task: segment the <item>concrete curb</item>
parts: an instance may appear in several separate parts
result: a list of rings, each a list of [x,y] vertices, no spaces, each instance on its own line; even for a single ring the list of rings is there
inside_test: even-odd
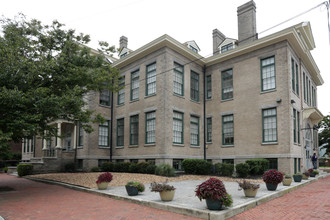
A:
[[[201,210],[193,208],[187,208],[179,206],[164,202],[161,203],[157,202],[143,200],[138,198],[121,196],[116,195],[109,193],[104,193],[101,191],[95,189],[91,189],[75,185],[65,183],[30,177],[24,177],[27,179],[40,182],[51,184],[60,185],[72,189],[99,195],[118,200],[121,200],[138,204],[153,208],[159,209],[176,213],[209,220],[223,220],[234,216],[271,200],[282,196],[288,193],[307,185],[317,181],[322,178],[324,178],[330,174],[324,174],[314,178],[310,178],[306,181],[302,182],[297,185],[287,187],[283,189],[275,191],[271,193],[261,197],[255,199],[246,203],[232,207],[219,211]]]

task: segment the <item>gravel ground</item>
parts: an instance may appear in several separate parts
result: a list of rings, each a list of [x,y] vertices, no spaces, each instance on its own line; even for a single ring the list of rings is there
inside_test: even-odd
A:
[[[212,177],[218,178],[223,181],[239,181],[243,179],[234,178],[213,176],[191,175],[181,175],[174,177],[166,177],[154,175],[147,174],[127,173],[120,173],[112,172],[113,179],[108,186],[124,186],[127,182],[131,180],[140,182],[144,184],[148,184],[152,182],[165,182],[168,178],[168,182],[172,182],[188,180],[206,180]],[[92,173],[60,173],[44,174],[32,175],[28,177],[43,179],[51,180],[61,182],[82,186],[88,188],[96,188],[96,181],[98,177],[102,172],[96,172]],[[262,179],[253,179],[252,182],[263,183]]]

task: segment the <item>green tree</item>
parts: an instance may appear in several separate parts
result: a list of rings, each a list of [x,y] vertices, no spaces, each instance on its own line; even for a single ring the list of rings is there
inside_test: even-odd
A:
[[[55,127],[50,126],[49,123],[57,119],[62,119],[74,122],[79,122],[88,133],[92,131],[91,122],[104,121],[102,117],[85,108],[86,102],[84,98],[90,92],[108,89],[114,92],[119,91],[119,71],[111,66],[107,58],[116,50],[105,42],[100,42],[101,49],[97,52],[85,46],[90,40],[90,35],[76,34],[74,30],[66,30],[62,24],[55,20],[51,25],[44,25],[36,19],[27,20],[23,14],[14,19],[0,18],[1,27],[0,33],[0,144],[5,151],[5,143],[10,140],[19,141],[23,138],[29,138],[35,135],[44,135],[44,131],[49,131],[49,136],[56,136],[57,132]]]
[[[330,153],[330,115],[327,115],[320,121],[318,125],[320,129],[319,138],[319,145],[326,149],[326,152],[327,154]],[[325,146],[322,146],[323,145]]]

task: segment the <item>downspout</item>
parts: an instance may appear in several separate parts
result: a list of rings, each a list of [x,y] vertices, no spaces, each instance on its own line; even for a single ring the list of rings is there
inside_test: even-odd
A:
[[[204,64],[203,71],[203,89],[204,93],[203,100],[203,130],[204,136],[203,140],[204,140],[203,146],[204,154],[204,160],[206,160],[206,126],[205,128],[206,124],[206,67]]]
[[[78,170],[77,169],[77,155],[78,139],[77,139],[79,135],[80,134],[77,133],[79,128],[78,129],[78,124],[76,120],[74,122],[75,127],[74,125],[74,127],[76,130],[76,134],[77,134],[75,138],[76,138],[75,142],[75,146],[73,147],[75,147],[74,156],[74,171]]]
[[[113,143],[113,109],[114,105],[113,100],[113,92],[111,92],[111,107],[110,112],[111,110],[110,115],[111,115],[110,118],[111,116],[110,125],[110,150],[109,148],[110,152],[110,162],[112,162],[112,155],[113,151],[112,153]]]

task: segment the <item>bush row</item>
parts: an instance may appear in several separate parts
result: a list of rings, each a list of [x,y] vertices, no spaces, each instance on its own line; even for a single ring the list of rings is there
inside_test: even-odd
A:
[[[99,171],[108,172],[119,172],[136,173],[140,173],[155,174],[156,169],[156,165],[151,164],[146,162],[133,163],[127,162],[121,162],[117,163],[109,162],[106,162],[102,163],[101,167],[95,167],[90,170],[93,172],[101,172]]]
[[[33,173],[33,165],[31,164],[19,164],[17,167],[17,172],[20,177],[27,175],[32,175]]]

